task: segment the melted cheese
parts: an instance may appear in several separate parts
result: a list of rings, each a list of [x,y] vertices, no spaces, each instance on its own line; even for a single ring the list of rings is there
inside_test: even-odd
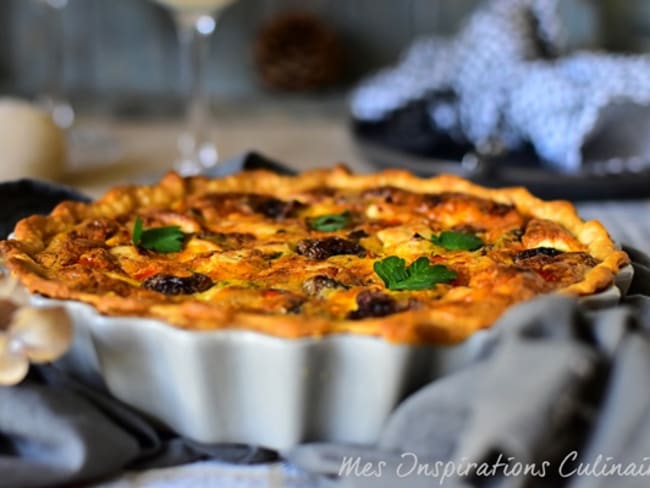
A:
[[[400,174],[372,179],[387,186],[364,186],[352,177],[332,171],[326,187],[319,179],[297,178],[294,185],[278,185],[272,177],[246,181],[242,176],[216,180],[185,180],[170,177],[151,189],[139,187],[127,194],[116,191],[94,206],[60,210],[63,216],[37,221],[51,230],[23,232],[19,227],[13,249],[30,249],[29,259],[35,263],[24,275],[34,277],[34,290],[54,296],[87,300],[109,314],[116,311],[156,316],[187,328],[208,329],[236,324],[288,337],[339,332],[375,333],[398,341],[447,341],[465,337],[472,328],[487,326],[510,304],[544,293],[581,283],[599,262],[586,252],[588,246],[560,222],[535,217],[534,210],[520,210],[505,197],[496,202],[486,197],[486,192],[461,183],[444,180],[438,187],[423,181],[419,193],[408,189],[411,180]],[[432,265],[443,265],[456,274],[455,280],[423,290],[389,290],[373,266],[390,255],[404,259],[407,265],[425,256]],[[142,217],[148,228],[178,224],[187,235],[181,252],[165,254],[135,248],[131,235],[136,215]],[[485,244],[477,251],[448,251],[430,241],[431,236],[447,229],[475,233]],[[349,211],[350,221],[341,228],[328,231],[314,230],[309,223],[312,217],[338,214]],[[180,283],[159,287],[141,286],[150,277],[163,283],[175,276]],[[546,247],[556,250],[527,261],[527,250]],[[590,234],[604,240],[598,227],[590,226]],[[9,262],[27,269],[27,258]],[[36,244],[40,238],[46,239],[39,251]],[[194,277],[201,286],[193,290]]]

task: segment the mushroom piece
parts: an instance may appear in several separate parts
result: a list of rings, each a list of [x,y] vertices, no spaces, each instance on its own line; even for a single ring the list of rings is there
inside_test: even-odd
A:
[[[62,307],[44,308],[22,307],[15,312],[7,333],[12,341],[17,342],[30,360],[36,363],[50,362],[64,354],[68,349],[72,341],[73,331],[70,317]]]
[[[73,334],[71,318],[62,307],[46,308],[38,308],[27,306],[29,299],[28,293],[16,279],[0,271],[0,385],[13,385],[21,381],[27,374],[30,362],[41,363],[55,360],[67,351],[72,341]]]
[[[4,298],[0,298],[0,332],[5,331],[8,329],[14,314],[18,307],[13,301]]]
[[[8,335],[4,333],[0,335],[0,385],[10,386],[19,383],[27,374],[29,367],[29,361],[24,353]]]
[[[21,285],[17,279],[7,274],[5,274],[0,271],[0,299],[5,298],[19,304],[27,304],[29,301],[29,295],[26,289]]]

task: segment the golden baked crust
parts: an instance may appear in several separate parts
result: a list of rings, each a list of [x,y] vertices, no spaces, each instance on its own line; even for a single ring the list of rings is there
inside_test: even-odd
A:
[[[63,202],[48,216],[33,216],[18,222],[12,239],[0,242],[4,263],[30,291],[54,298],[80,300],[94,305],[103,314],[154,317],[190,330],[243,328],[288,338],[344,333],[375,335],[400,343],[455,343],[489,326],[511,305],[543,293],[592,294],[612,284],[614,275],[629,258],[616,247],[599,221],[582,222],[570,202],[542,202],[522,188],[487,189],[451,175],[420,179],[405,171],[389,170],[369,175],[354,175],[341,165],[332,169],[312,171],[291,178],[264,171],[251,171],[219,179],[183,178],[172,172],[155,185],[118,187],[94,203]],[[422,290],[389,289],[373,266],[390,255],[403,258],[407,264],[425,256],[431,265],[444,265],[456,277]],[[147,229],[177,224],[186,235],[182,251],[163,254],[133,245],[132,237],[135,219],[140,217]],[[483,244],[478,250],[450,250],[431,240],[445,230],[478,236]],[[328,215],[346,215],[345,225],[337,230],[314,228],[314,219]]]

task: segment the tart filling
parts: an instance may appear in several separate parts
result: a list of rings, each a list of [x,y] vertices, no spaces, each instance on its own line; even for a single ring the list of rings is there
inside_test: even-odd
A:
[[[287,338],[323,336],[332,333],[354,333],[382,336],[390,341],[406,343],[455,343],[479,329],[488,327],[511,305],[551,291],[585,296],[606,288],[629,258],[617,249],[600,222],[582,222],[570,202],[543,202],[521,188],[487,189],[450,175],[421,179],[398,169],[367,175],[354,175],[341,166],[290,177],[263,171],[246,172],[220,179],[183,178],[171,172],[156,185],[117,187],[95,203],[62,202],[49,216],[32,216],[18,223],[12,240],[0,242],[4,263],[30,291],[54,298],[80,300],[94,305],[103,314],[153,317],[192,331],[239,327]]]

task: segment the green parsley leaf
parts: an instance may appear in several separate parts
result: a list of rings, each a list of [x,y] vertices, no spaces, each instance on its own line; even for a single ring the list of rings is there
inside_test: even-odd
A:
[[[324,215],[308,219],[308,223],[311,229],[326,232],[330,232],[340,230],[346,227],[351,222],[351,215],[349,211],[346,211],[340,214],[332,214]]]
[[[141,219],[137,217],[134,224],[132,238],[134,245],[150,250],[162,253],[166,253],[179,252],[182,248],[185,237],[185,233],[181,231],[179,226],[173,226],[161,227],[143,230],[143,224]]]
[[[437,236],[432,236],[431,241],[435,244],[442,247],[447,250],[463,250],[474,251],[484,246],[483,241],[475,235],[469,233],[452,231],[444,231]]]
[[[375,262],[373,266],[374,270],[384,282],[387,287],[391,289],[391,284],[398,283],[408,279],[408,274],[406,270],[406,264],[405,260],[396,256],[391,256],[379,261]]]
[[[140,217],[136,217],[136,219],[134,225],[132,236],[132,238],[134,245],[138,245],[140,242],[142,238],[143,227],[143,223]]]
[[[439,283],[447,283],[455,279],[457,275],[455,272],[442,265],[431,265],[427,257],[420,257],[409,266],[407,268],[405,260],[396,256],[390,256],[381,261],[375,262],[373,267],[378,276],[383,280],[387,288],[391,290],[419,290],[432,288]]]

